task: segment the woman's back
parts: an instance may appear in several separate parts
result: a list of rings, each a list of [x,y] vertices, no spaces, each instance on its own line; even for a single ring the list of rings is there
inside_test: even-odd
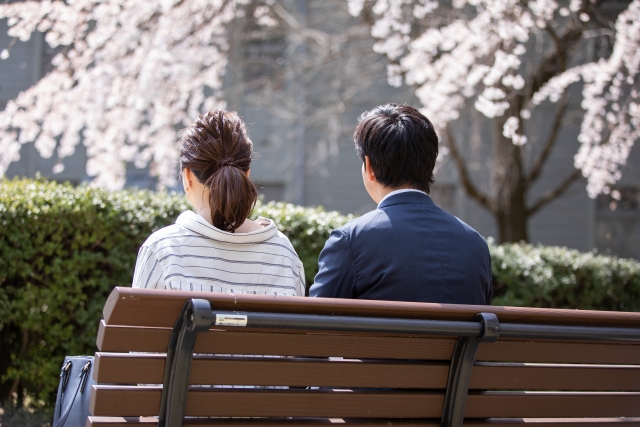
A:
[[[303,266],[287,238],[278,231],[274,222],[263,217],[255,221],[263,227],[259,230],[247,233],[234,233],[224,232],[214,227],[194,212],[188,211],[181,214],[175,224],[164,228],[151,235],[140,249],[133,281],[133,287],[141,288],[183,290],[290,296],[304,296],[305,290]]]

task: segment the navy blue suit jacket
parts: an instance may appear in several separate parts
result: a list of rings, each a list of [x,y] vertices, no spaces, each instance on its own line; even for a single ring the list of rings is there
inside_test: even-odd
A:
[[[491,303],[493,291],[492,284],[491,261],[487,243],[475,230],[454,216],[437,207],[427,194],[416,192],[402,192],[386,198],[375,211],[370,212],[333,231],[319,257],[319,271],[310,290],[311,297],[323,297],[482,305]]]

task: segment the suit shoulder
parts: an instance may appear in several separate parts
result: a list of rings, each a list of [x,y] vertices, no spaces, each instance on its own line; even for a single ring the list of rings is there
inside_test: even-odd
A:
[[[476,230],[454,215],[448,214],[460,225],[463,231],[468,237],[468,238],[478,242],[480,244],[488,249],[488,245],[484,237],[477,232]]]
[[[375,224],[385,216],[382,210],[376,209],[365,214],[359,217],[353,219],[348,222],[344,225],[336,229],[336,230],[348,235],[354,231],[358,229],[368,228]]]

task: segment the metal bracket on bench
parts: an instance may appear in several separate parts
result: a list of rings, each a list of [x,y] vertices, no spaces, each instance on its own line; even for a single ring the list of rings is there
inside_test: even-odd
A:
[[[492,313],[480,313],[475,316],[474,321],[482,323],[483,327],[483,333],[478,337],[460,337],[455,346],[453,353],[445,397],[440,427],[461,427],[463,423],[466,401],[471,373],[477,350],[480,342],[484,342],[488,343],[495,342],[498,338],[500,329],[500,325],[497,316]]]
[[[170,337],[167,353],[158,427],[182,427],[185,411],[191,364],[197,333],[208,331],[212,323],[213,316],[209,301],[201,299],[191,299],[186,302],[175,324]]]

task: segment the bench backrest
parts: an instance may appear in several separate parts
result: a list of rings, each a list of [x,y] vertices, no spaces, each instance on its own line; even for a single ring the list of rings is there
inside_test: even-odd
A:
[[[127,425],[134,420],[121,417],[153,417],[160,413],[162,386],[167,377],[166,354],[171,332],[186,301],[195,298],[207,300],[215,312],[263,313],[276,313],[260,324],[241,326],[212,325],[208,332],[197,334],[189,378],[192,387],[187,394],[185,415],[201,417],[268,417],[257,420],[245,419],[228,422],[239,424],[281,423],[285,424],[320,423],[452,425],[442,417],[458,389],[463,390],[462,407],[466,425],[573,425],[612,425],[640,423],[640,395],[640,313],[606,312],[430,304],[351,300],[336,300],[130,289],[116,288],[107,302],[98,336],[94,379],[100,384],[93,387],[89,426]],[[444,332],[428,334],[417,330],[427,320],[444,325],[471,325],[486,333],[485,343]],[[359,318],[406,321],[419,320],[414,332],[359,325]],[[501,326],[497,341],[493,343],[486,325],[474,317],[479,313],[487,313],[486,324],[494,313]],[[312,321],[352,318],[350,327],[322,329]],[[310,319],[307,330],[276,319]],[[156,425],[157,419],[135,418],[136,422]],[[610,328],[609,336],[597,336],[599,328]],[[471,357],[467,375],[462,359]],[[259,386],[247,388],[231,388],[222,386]],[[477,353],[464,347],[477,345]],[[208,421],[219,426],[222,421]]]

